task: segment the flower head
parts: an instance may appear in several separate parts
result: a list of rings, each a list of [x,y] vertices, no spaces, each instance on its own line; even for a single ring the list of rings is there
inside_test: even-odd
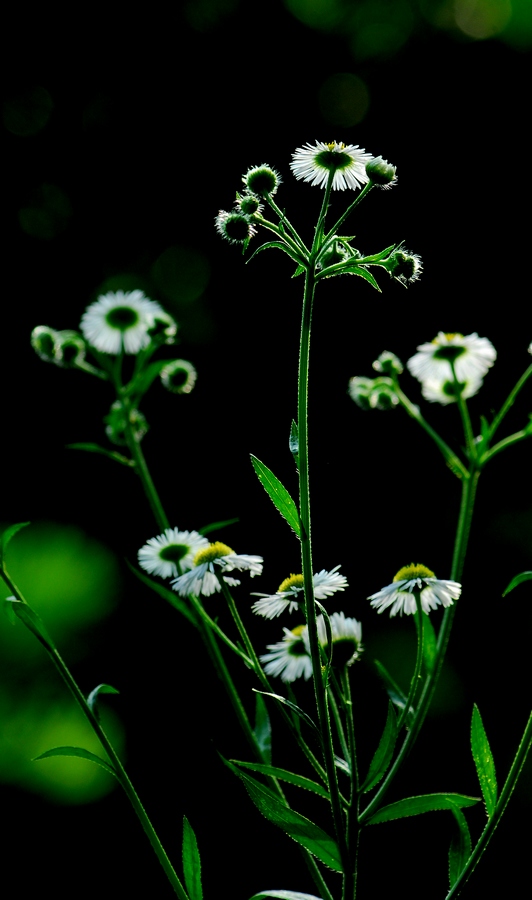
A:
[[[178,328],[177,322],[165,311],[161,309],[153,315],[150,325],[147,330],[149,336],[152,341],[156,341],[160,344],[165,344],[170,345],[175,343],[175,338]]]
[[[258,198],[258,197],[253,194],[247,193],[241,196],[237,192],[237,199],[235,205],[238,211],[245,215],[250,216],[256,214],[261,214],[263,207]]]
[[[333,665],[339,666],[350,665],[358,659],[363,649],[362,644],[362,627],[360,622],[353,618],[346,618],[344,612],[333,612],[330,617],[331,635],[333,647],[333,654],[332,659]],[[317,619],[318,640],[325,649],[329,643],[324,618],[321,614]],[[310,646],[307,629],[304,635],[305,644],[310,655]]]
[[[180,531],[176,528],[166,528],[164,533],[148,540],[146,544],[138,550],[138,559],[140,566],[148,572],[166,578],[178,576],[178,564],[182,572],[191,569],[198,551],[209,546],[208,540],[196,531]]]
[[[316,141],[315,148],[309,142],[303,147],[296,150],[292,155],[293,159],[290,166],[295,177],[309,182],[313,185],[325,188],[327,184],[330,172],[334,173],[332,184],[332,190],[358,189],[369,180],[366,171],[366,164],[372,159],[371,154],[367,153],[356,145],[333,142],[325,143]]]
[[[365,410],[372,409],[388,410],[397,405],[399,401],[394,389],[392,379],[388,377],[384,376],[374,379],[367,378],[363,376],[355,376],[350,379],[348,388],[349,394],[358,406]]]
[[[284,628],[284,637],[282,641],[266,646],[270,652],[262,655],[259,660],[264,664],[264,670],[266,674],[278,676],[287,684],[300,677],[304,677],[307,681],[312,676],[312,664],[309,651],[305,639],[307,625],[300,625],[292,630]]]
[[[287,609],[291,612],[297,609],[304,590],[303,574],[292,574],[283,581],[275,594],[269,595],[257,593],[252,594],[262,598],[254,603],[252,607],[253,612],[266,618],[272,619],[278,616]],[[340,590],[344,591],[348,584],[346,578],[338,573],[339,565],[329,572],[322,570],[313,576],[314,597],[320,601]]]
[[[256,230],[252,224],[248,216],[238,212],[228,212],[220,210],[215,220],[216,227],[219,233],[223,237],[231,243],[236,244],[244,244],[248,241],[256,234]]]
[[[422,382],[422,393],[424,398],[430,402],[438,402],[443,405],[457,401],[459,395],[466,399],[476,394],[483,383],[481,378],[471,378],[456,383],[452,380],[443,380],[429,379]]]
[[[386,267],[389,272],[390,276],[406,287],[420,278],[423,268],[421,257],[417,254],[410,253],[404,249],[399,249],[391,255],[390,262]]]
[[[128,354],[136,354],[150,343],[149,329],[152,325],[156,316],[165,313],[158,303],[147,298],[141,290],[126,292],[120,290],[102,295],[87,308],[81,319],[80,328],[87,342],[103,353],[118,354],[122,349]]]
[[[57,362],[58,347],[57,344],[57,332],[53,329],[45,325],[41,325],[36,327],[32,330],[31,339],[31,343],[34,350],[41,359],[47,362]]]
[[[436,382],[453,381],[452,372],[453,366],[458,382],[470,383],[477,381],[476,389],[480,386],[481,380],[493,364],[497,356],[495,348],[487,338],[479,338],[477,333],[464,336],[459,333],[447,333],[439,332],[436,338],[417,347],[418,352],[406,363],[411,374],[421,382],[436,381]]]
[[[416,600],[415,593],[419,594],[422,610],[426,613],[440,605],[448,607],[461,595],[461,585],[457,582],[446,580],[438,580],[432,571],[423,565],[413,563],[400,569],[395,575],[392,583],[369,597],[372,606],[380,613],[391,606],[390,616],[394,616],[398,613],[412,614],[416,612]]]
[[[279,185],[282,180],[280,174],[275,170],[268,166],[263,164],[263,165],[249,169],[242,179],[248,191],[258,197],[262,197],[275,194]]]
[[[241,582],[221,574],[235,569],[250,572],[251,577],[262,573],[263,563],[263,558],[259,556],[237,555],[230,547],[218,541],[209,544],[197,552],[194,558],[192,569],[177,577],[171,584],[172,588],[182,596],[187,596],[191,594],[208,596],[221,590],[219,575],[228,585],[237,585]]]
[[[398,357],[391,351],[383,351],[379,356],[372,364],[373,369],[380,373],[390,376],[395,372],[398,376],[402,373],[404,368],[402,363]]]
[[[63,330],[56,333],[56,361],[58,365],[67,368],[74,367],[85,360],[86,344],[83,338],[78,332],[71,330]]]
[[[380,155],[370,160],[366,165],[366,174],[373,183],[383,189],[388,189],[397,183],[396,168],[385,160]]]
[[[195,384],[197,377],[197,373],[193,365],[189,361],[178,359],[169,363],[161,370],[160,375],[163,384],[170,392],[181,394],[191,392]]]

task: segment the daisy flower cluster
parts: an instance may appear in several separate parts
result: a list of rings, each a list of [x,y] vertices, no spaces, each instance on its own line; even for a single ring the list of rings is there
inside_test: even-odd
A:
[[[45,325],[41,325],[34,328],[31,335],[31,343],[36,353],[42,360],[53,363],[62,367],[70,367],[79,366],[84,362],[86,353],[86,344],[82,336],[77,332],[70,330],[57,331]]]
[[[163,578],[176,578],[180,572],[185,572],[192,568],[195,557],[200,550],[209,547],[209,541],[196,531],[181,531],[176,528],[167,528],[163,533],[150,539],[138,550],[138,561],[140,566],[150,574],[158,575]]]
[[[262,598],[253,604],[252,608],[253,612],[266,618],[271,619],[277,617],[286,610],[291,612],[299,608],[299,603],[303,601],[304,581],[302,574],[292,574],[283,581],[276,592],[272,595],[257,593],[252,595]],[[340,566],[338,565],[329,572],[323,570],[313,575],[313,586],[315,598],[319,600],[325,599],[338,591],[343,591],[348,585],[346,578],[338,572]]]
[[[436,578],[434,572],[423,565],[413,563],[400,569],[394,577],[392,583],[366,598],[371,600],[371,606],[381,613],[386,609],[390,608],[390,616],[394,616],[398,613],[410,615],[416,613],[416,594],[419,594],[422,610],[427,614],[438,606],[449,607],[460,596],[462,587],[459,583],[448,580],[440,580]]]
[[[407,366],[411,374],[421,382],[423,396],[429,401],[444,404],[455,402],[459,393],[464,399],[475,395],[483,383],[483,378],[496,360],[496,350],[487,338],[479,338],[477,333],[464,336],[459,333],[449,333],[439,332],[436,338],[417,347],[417,353],[407,361]]]
[[[260,657],[265,673],[278,677],[285,683],[290,683],[301,677],[307,680],[312,676],[312,665],[307,625],[299,625],[291,630],[284,628],[283,640],[266,646],[269,652]],[[332,657],[333,665],[343,666],[352,664],[362,653],[362,626],[355,618],[347,618],[343,612],[331,614],[330,620],[332,643]],[[328,643],[324,618],[320,615],[317,619],[318,636],[321,645],[326,651]]]

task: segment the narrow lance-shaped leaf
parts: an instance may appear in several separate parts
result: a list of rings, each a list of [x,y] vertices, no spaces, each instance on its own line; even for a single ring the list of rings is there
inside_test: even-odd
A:
[[[381,809],[367,820],[366,824],[371,825],[406,817],[418,815],[426,812],[471,806],[479,802],[479,798],[453,793],[436,793],[406,798],[381,808]]]
[[[268,763],[271,763],[271,751],[272,747],[271,728],[271,724],[266,705],[261,695],[257,693],[256,696],[255,721],[255,726],[253,731],[264,760]]]
[[[387,770],[392,758],[398,734],[397,721],[393,704],[391,700],[389,700],[388,712],[385,727],[381,737],[376,751],[371,762],[367,776],[361,787],[361,791],[366,792],[372,789],[381,779]]]
[[[30,525],[30,521],[21,523],[13,524],[4,530],[0,537],[0,567],[3,567],[5,550],[14,536],[22,529]]]
[[[186,816],[183,816],[183,825],[182,860],[185,884],[189,895],[189,900],[203,900],[203,895],[201,879],[201,861],[196,836]]]
[[[302,261],[301,257],[290,247],[282,241],[271,241],[259,246],[249,258],[246,262],[250,262],[257,254],[266,249],[275,248],[282,250],[299,265],[301,265]]]
[[[62,746],[48,750],[33,759],[33,761],[37,761],[49,758],[62,756],[82,758],[100,766],[116,778],[117,776],[115,769],[108,763],[95,754],[83,748],[67,746]]]
[[[299,538],[301,537],[300,519],[296,504],[286,489],[269,468],[260,461],[255,456],[251,455],[251,461],[258,478],[278,510]]]
[[[459,877],[471,854],[472,850],[472,844],[469,829],[464,815],[459,808],[455,806],[452,810],[456,824],[453,834],[449,851],[449,885],[451,889]]]
[[[478,707],[474,703],[471,726],[471,747],[479,781],[489,819],[493,816],[497,801],[497,784],[494,760]]]
[[[55,652],[55,644],[45,628],[44,624],[38,615],[29,605],[14,598],[10,598],[7,602],[11,603],[13,609],[17,616],[24,624],[38,639],[49,652]]]
[[[300,718],[304,721],[315,731],[319,734],[316,724],[314,722],[309,715],[303,711],[298,705],[282,696],[273,693],[260,691],[253,689],[254,693],[259,693],[266,697],[270,697],[285,706],[289,708]]]
[[[314,895],[287,890],[270,890],[261,892],[253,896],[250,900],[263,900],[263,898],[276,898],[276,900],[322,900]]]
[[[375,659],[374,662],[377,671],[383,682],[389,697],[396,707],[402,711],[406,707],[407,698],[405,694],[395,681],[381,662]],[[408,714],[409,719],[412,714],[411,709]]]
[[[315,824],[287,806],[268,788],[249,776],[241,772],[229,762],[224,760],[225,764],[242,780],[252,800],[261,813],[270,821],[323,862],[327,866],[335,871],[342,872],[342,867],[338,845],[330,836]]]
[[[513,578],[505,590],[502,595],[504,597],[516,587],[520,584],[524,582],[532,579],[532,571],[524,571]]]
[[[91,691],[87,698],[87,704],[97,719],[99,720],[98,699],[100,694],[119,694],[118,690],[110,685],[102,683]]]
[[[65,445],[67,449],[72,449],[81,450],[92,453],[103,455],[112,460],[129,467],[134,467],[135,465],[133,460],[115,451],[109,450],[95,443],[90,443],[85,442]]]
[[[433,670],[435,661],[437,644],[435,632],[428,613],[423,612],[423,645],[422,650],[423,662],[426,670],[429,674]],[[418,615],[414,616],[418,639],[419,641],[419,624]]]
[[[234,760],[230,760],[234,765],[249,769],[251,770],[270,777],[274,777],[292,784],[316,794],[321,797],[330,800],[330,795],[327,789],[312,780],[298,774],[290,772],[284,769],[269,765],[257,763],[251,763]]]
[[[218,531],[224,528],[236,523],[241,520],[237,517],[232,518],[211,523],[198,529],[198,534],[205,535],[214,531]]]

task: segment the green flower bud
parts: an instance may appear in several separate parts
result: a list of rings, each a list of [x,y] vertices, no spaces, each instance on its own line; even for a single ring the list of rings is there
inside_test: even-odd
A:
[[[125,434],[127,423],[126,412],[121,401],[115,401],[112,405],[109,414],[103,418],[106,425],[106,433],[110,441],[116,445],[123,446],[127,444]],[[131,426],[135,439],[139,441],[144,437],[147,432],[149,427],[147,421],[142,413],[136,409],[129,410],[129,425]]]
[[[176,321],[167,313],[163,309],[153,315],[151,323],[147,329],[147,332],[153,342],[159,345],[164,344],[170,345],[175,343],[175,338],[178,328]]]
[[[360,376],[356,376],[350,379],[349,386],[349,393],[351,397],[359,407],[365,410],[371,409],[375,409],[385,410],[390,409],[397,405],[399,401],[393,389],[393,383],[391,379],[386,377],[382,377],[375,379],[371,379]]]
[[[31,335],[31,343],[33,348],[40,358],[48,362],[56,363],[58,350],[57,343],[57,332],[53,329],[47,326],[42,325],[34,328]]]
[[[243,176],[243,181],[248,191],[260,197],[268,195],[273,195],[281,182],[281,177],[276,171],[265,165],[252,168]]]
[[[383,351],[379,356],[372,364],[373,368],[380,373],[390,376],[395,372],[398,376],[402,373],[404,368],[398,357],[390,351]]]
[[[231,213],[221,210],[215,220],[217,230],[222,236],[231,243],[238,244],[243,244],[256,234],[256,230],[247,216],[237,212]]]
[[[258,197],[251,194],[244,194],[241,198],[237,193],[237,201],[236,203],[237,209],[245,215],[250,216],[256,213],[262,213],[262,206],[259,201]]]
[[[173,361],[162,369],[160,375],[163,384],[170,392],[181,394],[186,394],[191,392],[195,384],[197,377],[197,373],[193,365],[185,360],[179,359]]]
[[[386,161],[380,155],[370,160],[366,165],[366,173],[368,177],[374,184],[383,188],[388,189],[397,182],[396,172],[396,168]]]
[[[86,344],[83,338],[78,332],[71,330],[64,330],[56,333],[56,357],[55,362],[62,367],[72,368],[84,361],[86,352]]]

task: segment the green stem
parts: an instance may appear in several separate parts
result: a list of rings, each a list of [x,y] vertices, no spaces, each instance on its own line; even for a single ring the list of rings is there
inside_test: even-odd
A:
[[[283,231],[275,224],[257,214],[253,215],[253,221],[265,228],[271,231],[292,250],[293,254],[296,256],[296,260],[300,265],[305,266],[308,261],[308,251],[306,247],[302,247],[297,243],[287,234]]]
[[[150,473],[139,441],[135,436],[132,428],[129,422],[129,414],[131,407],[129,401],[122,399],[125,412],[126,426],[125,433],[128,446],[135,464],[135,469],[141,480],[145,494],[147,498],[156,521],[158,528],[162,531],[169,527],[169,522]]]
[[[358,823],[359,805],[359,784],[354,725],[353,708],[348,667],[344,666],[341,674],[342,680],[344,703],[348,731],[349,757],[351,772],[351,786],[350,801],[347,818],[346,838],[347,842],[347,858],[351,865],[345,872],[343,887],[342,900],[353,900],[356,896],[358,860],[358,850],[360,834],[360,827]]]
[[[374,185],[371,181],[369,181],[354,201],[337,221],[333,227],[326,236],[321,250],[325,250],[331,241],[336,235],[339,229],[345,220],[359,203],[365,198]]]
[[[480,461],[480,465],[484,466],[488,461],[504,449],[532,436],[531,430],[522,430],[506,437],[495,445],[482,456]]]
[[[414,673],[411,682],[408,697],[403,711],[398,722],[398,732],[401,729],[410,712],[413,708],[421,674],[423,656],[424,622],[423,618],[424,614],[421,605],[420,591],[414,591],[416,603],[416,615],[418,627],[417,632],[418,639],[416,661]]]
[[[462,393],[460,384],[457,378],[455,369],[454,362],[450,361],[451,368],[455,389],[457,402],[462,422],[469,460],[474,461],[478,455],[470,417],[466,402]]]
[[[308,251],[304,243],[296,230],[292,225],[284,213],[280,209],[270,195],[266,195],[265,199],[273,210],[279,217],[281,223],[287,227],[291,234],[295,244],[299,247],[300,252],[304,254],[308,257]]]
[[[532,744],[532,715],[531,713],[515,757],[504,785],[492,816],[488,821],[473,851],[459,877],[447,895],[446,900],[456,897],[467,882],[491,839],[509,801]]]
[[[62,679],[72,694],[99,740],[112,764],[116,777],[128,798],[157,857],[162,866],[169,881],[180,900],[190,900],[179,879],[131,782],[118,756],[91,707],[88,704],[83,694],[56,648],[51,646],[43,639],[38,638]],[[2,576],[19,602],[28,606],[24,598],[5,570]]]
[[[438,637],[434,666],[425,681],[420,699],[411,724],[398,754],[379,790],[359,817],[360,824],[364,822],[377,811],[403,763],[409,754],[418,736],[431,703],[434,692],[440,676],[457,605],[456,602],[445,609]],[[451,570],[451,580],[459,581],[462,573],[470,530],[479,475],[479,471],[473,468],[470,474],[462,483],[462,496]]]
[[[248,667],[253,669],[254,665],[251,659],[237,646],[231,640],[222,630],[218,625],[207,613],[199,600],[194,595],[190,594],[188,598],[192,604],[197,613],[200,617],[204,626],[206,626],[206,633],[210,635],[210,630],[214,631],[219,638],[236,654],[241,658]]]
[[[503,404],[499,412],[494,418],[489,430],[491,440],[502,421],[513,404],[516,398],[528,379],[532,376],[532,363],[518,381]]]

